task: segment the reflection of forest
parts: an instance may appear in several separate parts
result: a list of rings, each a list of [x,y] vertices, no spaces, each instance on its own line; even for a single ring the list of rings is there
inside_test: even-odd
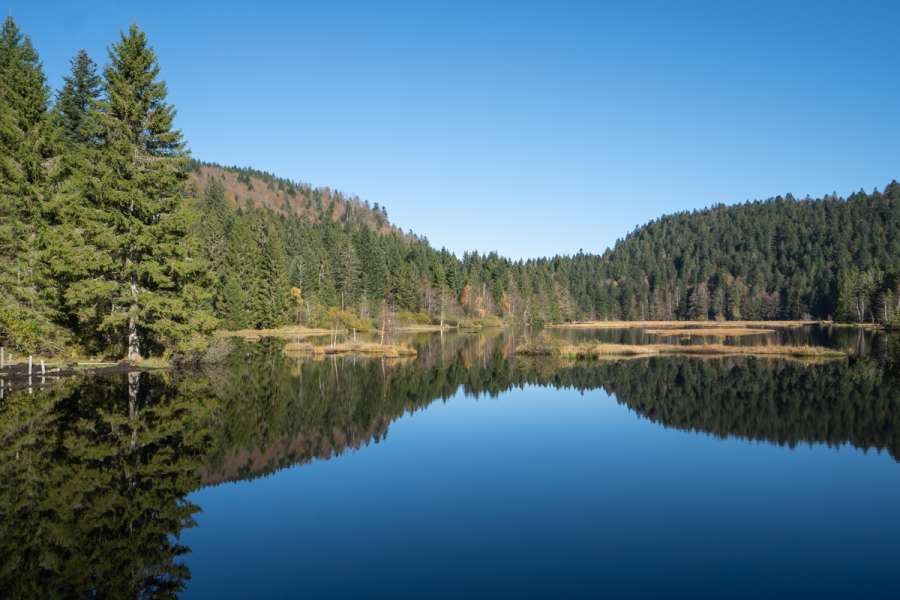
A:
[[[792,445],[802,442],[836,444],[848,443],[861,448],[883,449],[900,459],[900,381],[889,379],[884,363],[870,358],[810,365],[766,359],[736,358],[708,360],[680,357],[575,364],[542,359],[508,358],[509,339],[474,337],[423,347],[417,361],[392,364],[378,360],[338,358],[317,362],[295,362],[264,346],[249,348],[242,365],[228,365],[212,379],[221,412],[213,429],[214,443],[203,477],[204,484],[263,474],[284,466],[330,456],[384,438],[390,422],[435,400],[448,398],[461,388],[467,395],[494,394],[527,384],[588,390],[602,388],[639,414],[665,426]]]
[[[244,345],[220,366],[204,373],[172,378],[143,375],[66,382],[48,391],[15,395],[0,404],[0,587],[11,597],[92,596],[96,597],[167,596],[182,588],[190,573],[176,560],[186,550],[177,543],[177,533],[191,525],[195,508],[184,498],[199,486],[256,476],[382,440],[392,420],[457,393],[493,395],[526,384],[586,390],[604,389],[638,414],[665,426],[791,445],[806,442],[883,449],[900,460],[900,379],[890,375],[898,363],[868,358],[810,366],[773,360],[746,358],[708,360],[674,357],[612,362],[561,363],[551,360],[508,357],[516,341],[504,336],[458,335],[420,345],[419,358],[407,362],[345,357],[313,361],[286,357],[275,342]]]
[[[189,577],[188,569],[176,560],[188,550],[177,543],[177,534],[191,523],[197,508],[185,500],[186,493],[200,484],[197,472],[209,443],[202,423],[208,422],[210,404],[202,392],[139,374],[89,382],[69,381],[47,392],[14,395],[0,406],[0,591],[8,598],[77,598],[174,597]]]

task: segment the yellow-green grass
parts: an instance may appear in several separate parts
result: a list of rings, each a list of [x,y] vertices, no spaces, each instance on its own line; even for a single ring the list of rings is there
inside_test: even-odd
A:
[[[285,345],[284,352],[289,353],[306,353],[320,355],[345,354],[355,354],[387,357],[392,358],[403,356],[414,356],[418,353],[414,348],[405,344],[382,344],[375,342],[354,342],[350,341],[331,345],[314,345],[302,342],[290,342]]]
[[[442,328],[440,324],[404,324],[393,327],[393,331],[403,333],[422,333],[446,331],[453,329],[453,328],[446,324]]]
[[[299,326],[287,326],[278,328],[264,329],[223,330],[218,332],[217,335],[225,337],[236,337],[241,338],[247,341],[257,341],[266,337],[271,337],[285,339],[294,339],[308,337],[331,335],[334,333],[332,330],[323,328],[310,328]]]

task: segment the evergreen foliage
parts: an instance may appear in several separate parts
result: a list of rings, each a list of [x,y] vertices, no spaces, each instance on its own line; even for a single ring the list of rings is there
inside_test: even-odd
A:
[[[48,189],[48,177],[45,163],[53,154],[50,121],[48,117],[49,92],[38,56],[29,39],[21,33],[12,18],[7,17],[0,32],[0,258],[0,344],[28,348],[42,345],[58,349],[65,341],[65,333],[53,325],[44,292],[47,283],[40,259],[40,237],[43,226],[42,208]]]
[[[807,317],[862,321],[889,321],[899,308],[896,304],[898,279],[900,272],[900,185],[893,181],[883,192],[857,193],[844,200],[833,195],[817,200],[797,200],[789,196],[728,207],[718,206],[701,211],[666,216],[636,230],[601,257],[594,279],[598,284],[590,294],[598,319],[790,319]]]
[[[64,85],[58,94],[55,107],[61,126],[63,135],[71,143],[88,143],[93,132],[87,122],[101,96],[102,88],[102,81],[97,72],[95,64],[86,51],[81,49],[71,61],[71,74],[64,77]]]

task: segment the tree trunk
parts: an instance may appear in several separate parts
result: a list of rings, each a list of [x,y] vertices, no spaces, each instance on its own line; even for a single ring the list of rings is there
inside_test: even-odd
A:
[[[129,412],[130,442],[130,449],[133,450],[137,447],[137,433],[138,429],[137,422],[138,411],[137,407],[138,403],[140,379],[140,373],[136,372],[129,372],[127,376],[128,380]]]
[[[129,308],[128,341],[127,360],[134,362],[141,360],[140,346],[140,342],[137,329],[137,316],[134,314],[137,308],[137,298],[138,290],[134,274],[131,274],[130,289],[133,302]]]

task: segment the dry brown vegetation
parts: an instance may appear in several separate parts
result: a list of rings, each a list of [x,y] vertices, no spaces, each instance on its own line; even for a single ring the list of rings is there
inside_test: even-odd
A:
[[[218,335],[225,337],[237,337],[251,342],[258,341],[263,338],[270,337],[296,340],[300,338],[331,335],[334,334],[332,330],[321,328],[309,328],[301,326],[287,326],[283,327],[270,329],[255,329],[229,330],[218,331]]]
[[[446,324],[442,327],[438,324],[406,324],[402,325],[397,325],[393,327],[393,332],[404,333],[422,333],[433,332],[448,331],[454,328]]]
[[[201,194],[211,179],[215,178],[223,185],[226,199],[233,207],[245,208],[248,198],[252,207],[258,208],[267,207],[278,214],[298,216],[311,223],[316,223],[319,219],[319,213],[314,204],[306,202],[311,190],[308,186],[296,187],[294,196],[272,183],[252,175],[248,176],[252,189],[238,179],[238,173],[218,166],[205,164],[189,174],[188,185],[197,194]],[[334,207],[331,217],[336,222],[342,221],[348,211],[363,219],[371,229],[384,233],[396,231],[386,219],[379,219],[374,210],[355,198],[347,199],[328,188],[319,188],[323,205],[327,207],[333,199]]]
[[[735,327],[704,327],[700,328],[653,329],[646,329],[645,332],[660,337],[692,336],[707,337],[735,337],[773,333],[775,329],[763,328]]]
[[[404,356],[414,356],[418,353],[413,347],[403,344],[382,344],[375,342],[354,342],[350,341],[331,345],[313,345],[307,342],[290,342],[285,345],[284,352],[293,354],[300,353],[306,353],[318,355],[349,354],[358,354],[394,358]]]
[[[527,355],[535,355],[558,356],[568,358],[594,358],[608,356],[650,356],[667,354],[709,356],[735,356],[739,355],[752,356],[836,358],[847,356],[844,352],[819,346],[794,346],[784,345],[762,346],[739,346],[720,344],[686,345],[670,344],[653,344],[639,345],[596,343],[582,344],[535,344],[523,345],[517,348],[517,353]]]
[[[612,329],[635,328],[643,329],[652,328],[696,328],[700,329],[715,328],[751,328],[755,327],[772,328],[793,328],[819,324],[823,322],[812,320],[808,321],[802,320],[785,320],[783,321],[582,321],[549,325],[547,327],[563,329]]]

